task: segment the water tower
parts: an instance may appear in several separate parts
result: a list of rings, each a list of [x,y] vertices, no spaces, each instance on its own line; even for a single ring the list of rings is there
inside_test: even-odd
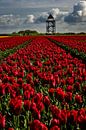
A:
[[[56,30],[55,20],[53,16],[50,14],[47,19],[46,22],[46,34],[54,34]]]

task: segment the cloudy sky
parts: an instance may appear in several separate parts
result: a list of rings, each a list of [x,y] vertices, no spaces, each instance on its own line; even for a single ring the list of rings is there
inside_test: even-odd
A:
[[[59,32],[86,32],[86,0],[0,0],[0,33],[10,33],[16,31],[24,30],[27,29],[36,30],[40,32],[46,32],[46,24],[45,22],[49,14],[51,13],[54,17],[56,21],[56,31]]]

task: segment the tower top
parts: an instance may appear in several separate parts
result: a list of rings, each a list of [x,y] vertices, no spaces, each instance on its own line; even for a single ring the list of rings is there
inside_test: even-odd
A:
[[[54,19],[54,17],[50,14],[48,17],[48,19]]]

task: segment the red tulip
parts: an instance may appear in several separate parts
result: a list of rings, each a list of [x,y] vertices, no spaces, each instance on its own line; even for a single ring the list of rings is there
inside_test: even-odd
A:
[[[30,106],[31,104],[29,100],[24,100],[24,107],[26,111],[30,110]]]
[[[8,130],[14,130],[14,128],[8,128]]]
[[[72,110],[69,112],[67,112],[67,121],[71,123],[72,124],[76,124],[77,122],[77,117],[78,111],[76,110]]]
[[[39,103],[42,101],[43,95],[42,93],[37,93],[34,97],[34,102]]]
[[[0,95],[5,95],[5,88],[4,84],[1,83],[0,88]]]
[[[48,130],[47,126],[45,124],[41,123],[40,124],[40,130]]]
[[[45,96],[44,99],[44,104],[47,106],[51,105],[50,104],[50,100],[48,96]]]
[[[66,92],[65,97],[65,101],[68,102],[72,101],[72,93],[70,92]]]
[[[75,101],[80,104],[82,103],[82,99],[81,95],[77,94],[75,96]]]
[[[68,85],[66,90],[69,92],[72,92],[73,90],[73,86],[69,85]]]
[[[63,101],[65,96],[65,92],[60,88],[57,88],[56,91],[56,96],[59,101]]]
[[[37,103],[37,107],[40,112],[42,112],[44,109],[44,105],[41,101],[38,105]]]
[[[49,88],[49,92],[50,96],[54,96],[55,89],[53,88]]]
[[[31,107],[31,111],[34,111],[37,107],[36,103],[32,102],[31,105],[30,109]]]
[[[24,99],[28,100],[30,97],[30,91],[26,90],[24,93]]]
[[[23,82],[22,78],[18,78],[17,82],[18,84],[22,84]]]
[[[38,120],[34,120],[31,125],[31,130],[48,130],[48,129],[45,124],[44,124]]]
[[[21,113],[22,107],[22,101],[21,97],[17,97],[15,98],[10,100],[10,109],[15,115],[19,115]]]
[[[6,122],[5,116],[2,116],[2,114],[0,114],[0,128],[5,128]]]
[[[53,126],[53,127],[49,129],[51,130],[59,130],[61,129],[57,126]]]
[[[53,118],[51,121],[51,126],[53,126],[57,125],[57,127],[60,123],[61,122],[57,119]]]
[[[36,108],[35,108],[32,114],[33,118],[36,119],[40,120],[41,119],[41,115],[40,111]]]
[[[74,78],[73,77],[69,77],[67,80],[67,82],[69,85],[73,85],[74,81]]]

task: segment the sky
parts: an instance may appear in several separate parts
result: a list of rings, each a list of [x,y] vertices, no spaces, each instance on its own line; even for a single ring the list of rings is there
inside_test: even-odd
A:
[[[56,32],[62,32],[60,33],[71,32],[77,32],[75,33],[82,32],[86,32],[86,0],[0,0],[0,34],[3,33],[8,33],[17,32],[21,30],[28,30],[28,29],[32,30],[36,30],[39,32],[46,32],[46,20],[50,13],[52,14],[56,21]]]

